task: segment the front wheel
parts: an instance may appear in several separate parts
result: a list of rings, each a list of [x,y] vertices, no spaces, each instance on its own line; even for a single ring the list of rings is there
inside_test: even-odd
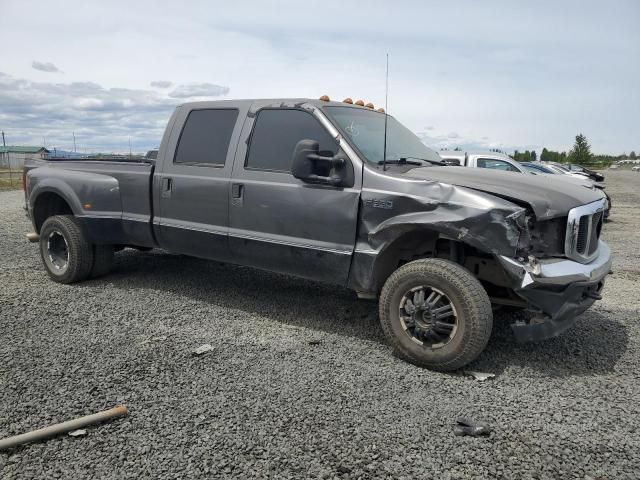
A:
[[[407,263],[394,272],[387,280],[382,290],[379,305],[379,315],[383,330],[398,356],[411,363],[434,370],[449,371],[458,369],[475,359],[485,348],[491,334],[493,320],[491,304],[486,292],[478,280],[467,270],[455,263],[439,259],[424,259]]]

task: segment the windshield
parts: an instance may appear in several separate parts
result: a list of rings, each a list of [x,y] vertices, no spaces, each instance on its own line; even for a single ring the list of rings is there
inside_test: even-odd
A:
[[[527,164],[523,164],[529,171],[534,170],[540,173],[557,174],[554,171],[546,167],[540,165],[536,165],[525,163]]]
[[[371,110],[349,107],[325,107],[326,111],[365,158],[365,160],[377,166],[384,158],[384,132],[385,114]],[[387,116],[387,132],[386,161],[403,159],[422,160],[440,162],[441,158],[436,152],[424,145],[416,135],[391,116]],[[431,165],[427,162],[424,166]]]

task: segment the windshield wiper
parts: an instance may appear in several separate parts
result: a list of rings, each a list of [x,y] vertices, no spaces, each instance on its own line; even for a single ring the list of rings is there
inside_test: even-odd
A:
[[[398,159],[388,159],[385,161],[377,161],[378,165],[386,164],[401,165],[409,164],[410,165],[423,165],[419,162],[425,162],[430,163],[436,165],[444,166],[447,164],[441,160],[433,160],[425,159],[414,157],[402,157]]]

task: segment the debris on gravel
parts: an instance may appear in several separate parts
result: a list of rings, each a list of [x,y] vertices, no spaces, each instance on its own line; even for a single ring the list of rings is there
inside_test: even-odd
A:
[[[488,380],[486,379],[494,378],[496,375],[492,373],[488,373],[473,371],[465,371],[464,373],[468,376],[472,377],[476,380],[482,382]]]
[[[488,436],[491,432],[491,428],[487,424],[482,422],[478,422],[466,417],[458,418],[454,427],[454,435],[459,436]]]
[[[376,303],[360,301],[348,290],[247,268],[173,255],[160,251],[141,252],[129,249],[117,253],[113,274],[71,286],[52,283],[41,266],[37,245],[28,243],[23,236],[32,229],[23,211],[24,192],[0,192],[0,438],[31,430],[34,425],[49,425],[125,401],[132,414],[92,430],[82,441],[66,436],[0,453],[0,479],[74,478],[163,479],[218,478],[370,478],[637,479],[640,469],[640,306],[638,300],[640,265],[639,229],[640,175],[606,171],[607,190],[613,198],[612,220],[604,225],[604,236],[614,252],[614,274],[608,278],[603,297],[563,335],[543,342],[516,344],[509,326],[514,314],[502,311],[495,314],[494,330],[485,352],[467,369],[496,374],[500,381],[477,382],[461,374],[442,374],[418,368],[393,357],[378,324]],[[452,421],[461,415],[490,424],[492,435],[481,439],[452,435]],[[191,355],[194,347],[209,343],[215,350],[215,361]],[[309,342],[322,338],[322,347],[309,347]],[[163,336],[169,340],[142,343]]]
[[[193,353],[194,355],[199,356],[212,351],[215,350],[213,346],[209,344],[204,344],[194,350]]]

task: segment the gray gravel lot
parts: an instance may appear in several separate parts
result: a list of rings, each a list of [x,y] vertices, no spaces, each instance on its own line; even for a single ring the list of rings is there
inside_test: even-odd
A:
[[[556,340],[521,345],[513,343],[506,314],[496,315],[496,327],[487,350],[470,369],[496,373],[496,377],[481,383],[465,375],[435,373],[409,365],[392,356],[379,328],[375,303],[360,302],[347,290],[245,268],[156,252],[144,253],[128,250],[118,254],[115,271],[105,278],[67,287],[51,282],[41,266],[37,248],[23,239],[30,226],[22,211],[23,192],[0,192],[0,438],[94,412],[124,401],[130,408],[129,417],[88,429],[87,437],[62,437],[0,453],[0,478],[192,478],[211,477],[372,478],[640,478],[640,326],[639,321],[640,239],[640,173],[607,172],[607,185],[615,206],[604,235],[616,254],[615,273],[609,277],[604,299],[583,315],[570,331]],[[454,437],[451,424],[460,413],[489,422],[495,430],[489,438]],[[207,342],[215,350],[197,358],[190,351]]]

